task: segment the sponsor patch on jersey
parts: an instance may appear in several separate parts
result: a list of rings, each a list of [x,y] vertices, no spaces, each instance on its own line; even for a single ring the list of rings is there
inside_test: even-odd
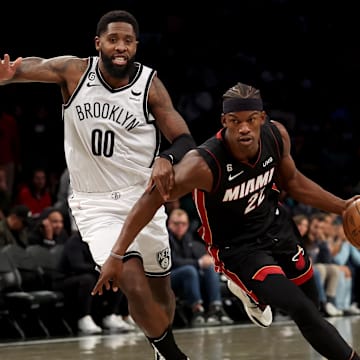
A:
[[[244,171],[241,171],[235,174],[229,174],[228,180],[231,181],[233,180],[244,173]]]
[[[140,91],[136,91],[132,89],[131,92],[132,95],[136,96],[140,96],[142,92]]]
[[[97,84],[88,82],[87,84],[87,88],[88,87],[100,86],[100,84]]]
[[[262,166],[265,167],[266,167],[272,163],[274,162],[272,161],[274,161],[272,157],[270,156],[268,159],[263,162]]]
[[[162,250],[157,253],[157,260],[160,267],[164,269],[168,269],[170,264],[170,249],[168,248]]]
[[[87,75],[89,76],[87,77],[89,81],[94,81],[96,77],[96,76],[95,72],[91,72]]]

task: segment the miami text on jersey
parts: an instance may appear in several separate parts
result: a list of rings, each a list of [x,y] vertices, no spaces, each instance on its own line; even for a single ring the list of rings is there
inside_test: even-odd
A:
[[[226,190],[223,198],[223,202],[234,201],[243,198],[252,193],[258,191],[263,188],[272,181],[275,167],[273,167],[265,172],[238,185],[230,188]]]

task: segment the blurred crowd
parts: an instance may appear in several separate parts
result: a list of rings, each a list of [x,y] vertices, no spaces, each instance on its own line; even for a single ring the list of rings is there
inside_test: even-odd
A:
[[[328,3],[328,16],[319,16],[306,1],[300,6],[292,6],[289,0],[243,1],[239,12],[239,2],[224,1],[220,9],[208,9],[205,15],[187,7],[176,6],[170,11],[147,13],[149,5],[142,1],[125,1],[122,5],[137,16],[141,25],[141,36],[138,56],[141,61],[156,68],[167,86],[176,108],[184,116],[198,144],[220,129],[221,95],[236,79],[260,88],[269,116],[285,124],[292,139],[292,154],[300,170],[334,194],[347,198],[360,191],[360,171],[358,166],[360,154],[358,123],[356,119],[357,99],[350,89],[359,59],[350,35],[356,22],[350,7],[344,15]],[[0,246],[15,243],[25,248],[35,244],[49,247],[59,244],[65,245],[72,238],[79,236],[67,206],[67,197],[71,191],[63,151],[63,125],[61,117],[61,99],[56,88],[42,84],[18,85],[14,84],[0,90]],[[341,218],[323,213],[296,203],[285,195],[283,200],[298,225],[307,248],[312,255],[324,314],[330,316],[360,313],[357,305],[360,301],[360,252],[347,242],[343,232]],[[189,319],[191,324],[232,323],[221,305],[220,289],[209,289],[205,297],[195,285],[192,289],[183,288],[181,279],[173,279],[178,299],[182,298],[191,309]],[[196,238],[197,217],[190,200],[187,196],[176,204],[168,204],[171,237],[182,226]],[[101,326],[127,328],[123,321],[129,320],[123,303],[110,313],[112,322],[79,321],[92,313],[77,312],[78,330],[99,332]],[[79,49],[78,37],[88,37],[92,16],[96,19],[102,11],[101,7],[86,18],[86,32],[79,27],[79,34],[74,37],[73,30],[64,29],[63,36],[70,53],[86,56],[94,52],[92,41]],[[208,265],[202,248],[195,254],[189,254],[180,247],[182,257],[190,257],[187,276],[192,276],[192,285],[205,276]],[[14,56],[25,56],[36,51],[36,44],[30,49],[23,43],[24,53],[19,53],[19,43],[11,44],[11,39],[6,39],[0,50]],[[173,207],[185,209],[185,213],[175,212],[176,219],[170,216]],[[57,55],[56,50],[48,48],[48,53],[38,54],[45,57]],[[68,20],[80,21],[74,12]],[[119,7],[111,1],[106,7]]]

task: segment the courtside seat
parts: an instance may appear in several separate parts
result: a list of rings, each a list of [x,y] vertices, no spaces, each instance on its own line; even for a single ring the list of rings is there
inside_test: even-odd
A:
[[[37,324],[43,333],[47,336],[47,332],[44,328],[39,317],[39,313],[40,305],[35,296],[29,292],[23,291],[21,281],[21,276],[18,270],[5,253],[0,252],[0,318],[8,323],[13,331],[10,333],[8,327],[1,327],[1,337],[19,337],[24,340],[27,336],[22,323],[27,319],[33,323]]]
[[[21,275],[22,290],[27,292],[35,297],[35,301],[39,306],[39,311],[41,322],[44,328],[44,332],[47,332],[47,336],[51,336],[49,329],[50,325],[54,328],[54,322],[61,322],[61,328],[68,334],[72,334],[72,331],[64,319],[63,315],[64,301],[64,294],[60,291],[51,290],[46,282],[45,270],[40,266],[41,260],[30,251],[14,244],[5,245],[1,250],[1,252],[7,255]],[[55,329],[59,329],[58,325]]]

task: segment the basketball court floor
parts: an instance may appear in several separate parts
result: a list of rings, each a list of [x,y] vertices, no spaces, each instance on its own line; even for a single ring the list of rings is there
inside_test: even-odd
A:
[[[284,319],[277,320],[267,329],[260,328],[250,323],[215,327],[209,328],[179,329],[174,331],[179,345],[186,350],[191,360],[233,360],[237,359],[248,360],[279,360],[283,359],[300,360],[314,360],[323,359],[305,341],[292,321]],[[73,360],[77,359],[88,360],[154,360],[153,353],[143,334],[139,332],[122,334],[112,334],[71,337],[42,340],[5,342],[0,344],[0,360]],[[360,316],[329,318],[345,339],[360,352]]]

